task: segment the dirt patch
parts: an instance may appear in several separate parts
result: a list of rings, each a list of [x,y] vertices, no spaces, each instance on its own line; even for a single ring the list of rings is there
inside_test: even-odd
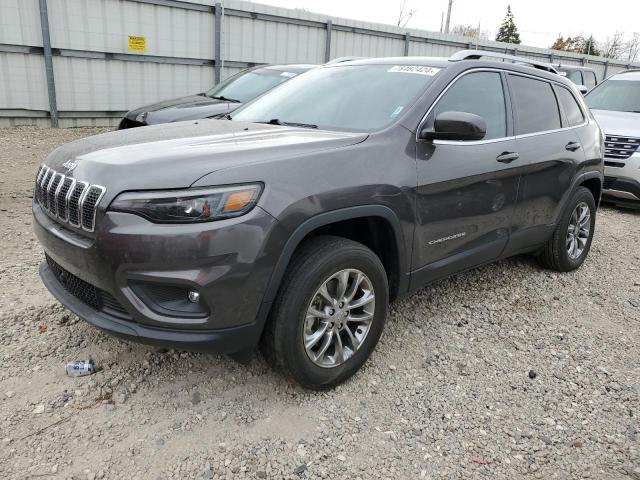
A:
[[[463,274],[425,289],[393,305],[380,345],[364,369],[346,384],[326,393],[307,393],[272,372],[258,355],[245,367],[223,357],[161,350],[114,339],[77,319],[54,301],[38,280],[37,267],[44,256],[32,233],[30,207],[34,176],[46,154],[60,144],[104,129],[45,130],[18,128],[0,130],[0,247],[0,322],[0,477],[5,478],[368,478],[521,478],[640,478],[640,397],[640,213],[605,207],[599,211],[594,247],[585,265],[575,273],[562,275],[540,269],[530,258],[520,257]],[[64,375],[64,362],[92,355],[100,371],[89,377],[69,378]]]

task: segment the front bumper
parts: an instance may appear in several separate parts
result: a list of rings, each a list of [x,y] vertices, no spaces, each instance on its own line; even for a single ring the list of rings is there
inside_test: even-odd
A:
[[[640,153],[636,153],[624,161],[623,166],[616,166],[606,165],[608,159],[605,158],[605,180],[603,188],[603,195],[604,199],[615,203],[640,207]],[[615,163],[621,164],[622,162],[616,162]]]
[[[124,320],[92,308],[67,291],[56,278],[47,263],[43,262],[39,268],[40,277],[50,293],[68,309],[83,320],[108,333],[122,338],[146,344],[199,352],[233,353],[248,350],[254,348],[261,334],[262,326],[260,322],[254,322],[248,325],[232,328],[207,331],[193,331],[165,328],[155,328]]]
[[[190,350],[229,353],[247,350],[258,342],[268,307],[262,300],[281,247],[281,228],[275,219],[258,207],[243,217],[202,224],[186,225],[163,225],[153,224],[135,215],[111,212],[105,214],[93,237],[85,237],[52,220],[38,204],[33,204],[34,230],[50,261],[39,266],[42,280],[53,295],[70,310],[86,321],[108,332],[142,342]],[[199,292],[201,300],[207,307],[207,313],[197,317],[155,309],[148,299],[137,295],[132,286],[141,282],[155,285],[174,286]],[[86,297],[69,288],[67,276],[105,296],[110,301],[87,302]]]

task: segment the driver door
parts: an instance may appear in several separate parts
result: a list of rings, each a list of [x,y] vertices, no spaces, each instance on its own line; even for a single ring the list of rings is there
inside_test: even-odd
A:
[[[466,112],[481,116],[486,121],[487,133],[480,141],[418,140],[417,150],[418,185],[416,199],[416,226],[414,239],[412,287],[416,288],[435,279],[496,259],[506,247],[516,204],[521,173],[521,166],[513,133],[512,116],[506,80],[498,70],[490,69],[466,73],[454,80],[432,107],[425,120],[427,126],[433,125],[436,116],[443,112]]]

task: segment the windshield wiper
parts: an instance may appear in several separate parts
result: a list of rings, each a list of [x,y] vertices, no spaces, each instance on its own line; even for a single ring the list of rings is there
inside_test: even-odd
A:
[[[256,122],[254,123],[260,123],[274,125],[289,126],[305,128],[316,129],[319,127],[313,124],[302,123],[294,122],[285,122],[275,118],[268,121]]]
[[[226,101],[234,103],[241,103],[241,101],[237,99],[229,98],[228,98],[224,96],[210,96],[210,98],[215,99]]]

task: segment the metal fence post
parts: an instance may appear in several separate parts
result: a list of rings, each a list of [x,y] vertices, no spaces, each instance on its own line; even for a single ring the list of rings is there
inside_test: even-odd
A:
[[[609,66],[609,62],[607,59],[604,64],[604,67],[603,80],[607,78],[607,75]]]
[[[408,56],[409,55],[409,51],[411,39],[411,36],[409,32],[406,32],[405,35],[404,52],[404,56]]]
[[[48,15],[47,6],[47,0],[39,0],[39,6],[43,47],[48,95],[50,112],[51,126],[54,128],[58,128],[58,114],[56,94],[53,67]]]
[[[330,61],[331,57],[331,49],[332,27],[332,20],[328,19],[326,23],[326,34],[325,57],[325,62],[326,62]]]
[[[214,9],[214,80],[217,85],[221,79],[221,65],[222,59],[221,50],[222,28],[222,6],[220,2],[216,2]]]

